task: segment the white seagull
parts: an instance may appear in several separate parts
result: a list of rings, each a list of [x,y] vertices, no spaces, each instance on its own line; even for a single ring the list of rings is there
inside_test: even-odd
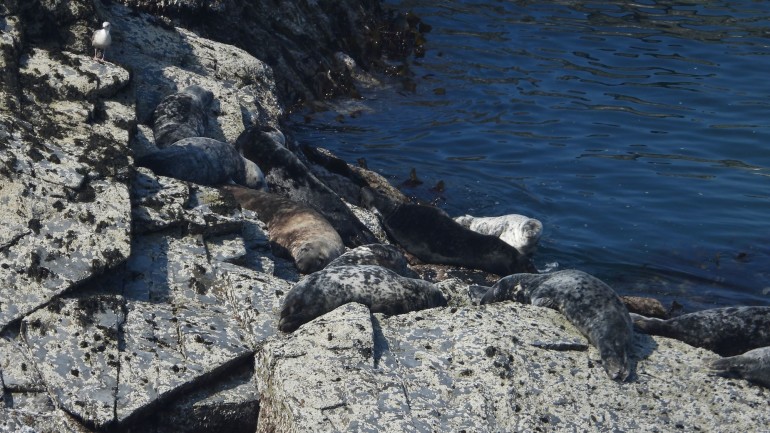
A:
[[[92,44],[94,47],[94,59],[103,61],[106,49],[111,44],[110,25],[109,21],[102,24],[102,29],[96,30],[93,34],[92,40]],[[101,51],[101,60],[97,55],[98,51]]]

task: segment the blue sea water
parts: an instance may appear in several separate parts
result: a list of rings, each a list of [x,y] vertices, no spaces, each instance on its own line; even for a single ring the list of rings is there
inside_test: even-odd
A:
[[[415,88],[385,87],[367,91],[361,101],[347,101],[358,109],[295,116],[295,137],[302,143],[326,147],[351,163],[365,156],[368,166],[399,185],[413,167],[424,184],[404,192],[434,201],[452,215],[468,214],[486,216],[520,213],[541,219],[546,229],[535,262],[540,269],[580,268],[607,281],[621,294],[653,296],[667,302],[677,300],[690,310],[726,305],[770,305],[770,1],[464,1],[392,0],[387,3],[413,12],[431,25],[425,57],[410,62]],[[447,184],[443,194],[429,191],[441,179]]]

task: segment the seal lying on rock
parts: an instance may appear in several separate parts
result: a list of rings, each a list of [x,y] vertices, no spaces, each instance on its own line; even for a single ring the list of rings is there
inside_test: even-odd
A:
[[[305,203],[311,206],[323,215],[339,234],[347,246],[354,247],[376,242],[376,238],[356,217],[338,196],[314,176],[306,166],[288,149],[281,144],[273,129],[262,130],[258,127],[253,127],[243,132],[236,141],[236,147],[246,158],[257,163],[265,172],[267,181],[272,190],[297,202]]]
[[[154,112],[153,132],[156,145],[160,148],[166,147],[182,139],[193,137],[201,137],[205,135],[206,117],[206,111],[213,99],[213,93],[197,85],[192,85],[177,93],[167,96],[159,103]]]
[[[447,305],[447,301],[442,292],[435,286],[427,281],[402,277],[392,271],[379,266],[367,265],[346,265],[327,268],[307,276],[298,282],[288,293],[283,302],[280,315],[279,329],[284,332],[292,332],[302,325],[349,302],[357,302],[368,306],[371,311],[391,315]]]
[[[694,346],[704,348],[715,352],[722,356],[734,356],[759,347],[770,346],[770,307],[756,306],[754,307],[733,307],[719,308],[699,311],[664,320],[634,315],[633,318],[636,328],[648,334],[663,336],[673,338]]]
[[[613,379],[623,381],[630,375],[631,371],[628,353],[633,334],[632,323],[629,313],[612,288],[597,278],[578,270],[565,270],[546,274],[517,274],[508,276],[498,281],[481,299],[481,304],[510,300],[557,309],[575,326],[580,330],[599,351],[606,372]]]
[[[721,376],[732,377],[739,377],[757,383],[766,387],[770,388],[770,347],[763,347],[751,350],[743,354],[719,359],[711,362],[710,367],[713,372]]]
[[[260,219],[267,222],[270,242],[274,253],[279,256],[293,259],[298,270],[303,273],[311,273],[324,268],[328,263],[337,258],[345,251],[345,247],[339,235],[322,215],[308,207],[268,192],[233,186],[226,186],[222,188],[231,193],[237,202],[244,208],[255,211]]]
[[[256,164],[242,157],[234,147],[227,143],[204,137],[192,137],[180,140],[170,146],[144,156],[137,160],[135,164],[151,169],[155,174],[174,178],[203,185],[215,186],[231,182],[251,188],[258,189],[266,189],[267,187],[263,173]]]
[[[517,249],[521,255],[530,256],[535,252],[542,233],[543,225],[539,220],[516,214],[510,214],[493,217],[475,217],[466,215],[455,218],[458,223],[476,232],[487,235],[495,236]]]
[[[408,268],[406,259],[399,249],[391,245],[381,244],[370,244],[361,246],[344,253],[326,266],[328,268],[336,266],[351,265],[377,265],[391,270],[402,276],[409,278],[419,278],[417,273]]]
[[[382,221],[387,233],[407,251],[426,263],[453,265],[482,270],[500,275],[508,275],[513,273],[535,271],[530,259],[522,255],[514,248],[496,237],[477,233],[457,223],[440,209],[429,206],[393,201],[367,188],[362,188],[362,203],[370,209],[374,208],[380,213]]]

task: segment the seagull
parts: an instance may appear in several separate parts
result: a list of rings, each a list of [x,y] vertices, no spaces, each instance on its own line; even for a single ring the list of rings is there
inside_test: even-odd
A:
[[[110,25],[109,21],[102,24],[102,29],[96,30],[93,34],[92,40],[92,44],[94,47],[94,60],[100,61],[104,61],[104,57],[106,49],[111,44]],[[101,59],[96,55],[101,49]]]

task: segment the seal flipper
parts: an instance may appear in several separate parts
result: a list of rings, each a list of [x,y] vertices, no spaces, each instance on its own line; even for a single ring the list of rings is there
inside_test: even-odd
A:
[[[537,297],[531,299],[531,304],[535,306],[543,307],[552,309],[559,310],[558,302],[553,298],[547,297]]]
[[[744,354],[713,360],[708,366],[710,371],[718,376],[727,377],[737,377],[745,379],[770,388],[770,347],[763,347],[746,352]]]

